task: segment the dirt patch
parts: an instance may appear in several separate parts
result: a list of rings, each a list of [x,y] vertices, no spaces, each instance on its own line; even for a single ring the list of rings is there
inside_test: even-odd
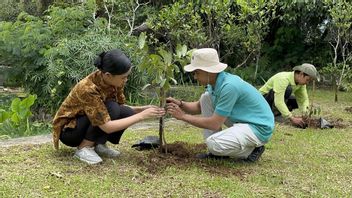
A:
[[[19,145],[38,145],[48,143],[52,141],[52,135],[50,134],[46,134],[44,135],[40,135],[27,137],[23,137],[10,139],[0,140],[0,147],[9,147]]]
[[[347,123],[346,124],[342,118],[327,118],[326,121],[331,124],[332,127],[329,128],[346,128],[350,125]],[[305,123],[307,123],[307,127],[312,128],[321,128],[321,119],[319,118],[304,118]]]
[[[228,162],[233,163],[243,163],[243,162],[232,160],[234,159],[222,160],[200,160],[195,157],[197,153],[202,153],[206,152],[206,144],[190,144],[183,142],[176,142],[172,144],[167,144],[167,153],[161,153],[157,150],[152,151],[147,157],[142,159],[138,159],[137,164],[143,168],[148,172],[152,174],[156,174],[163,171],[168,167],[175,166],[180,169],[188,169],[192,163],[200,167],[204,170],[210,174],[219,175],[226,177],[230,175],[234,175],[244,180],[248,174],[249,176],[249,170],[246,172],[242,170],[240,171],[230,166]],[[162,150],[165,151],[165,149]]]
[[[347,112],[352,113],[352,106],[350,107],[346,107],[345,109]]]
[[[162,153],[167,154],[169,154],[176,157],[183,158],[190,158],[192,157],[192,153],[191,149],[193,150],[193,154],[195,151],[196,153],[203,152],[206,150],[206,145],[204,144],[199,144],[191,146],[183,142],[176,142],[172,144],[168,144],[162,148]]]

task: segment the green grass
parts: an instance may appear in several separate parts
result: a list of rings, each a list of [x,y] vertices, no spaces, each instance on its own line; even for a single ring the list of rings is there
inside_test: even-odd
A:
[[[227,161],[197,160],[191,157],[185,159],[170,155],[162,157],[155,151],[138,151],[129,147],[146,135],[157,135],[157,127],[149,129],[130,129],[125,132],[120,145],[114,147],[119,149],[124,154],[118,159],[103,158],[104,162],[99,165],[89,166],[73,158],[74,149],[61,145],[60,151],[54,151],[52,144],[15,146],[7,148],[0,148],[0,197],[169,197],[350,197],[352,193],[352,159],[352,114],[343,109],[352,105],[352,93],[340,93],[340,103],[334,103],[332,93],[327,90],[319,90],[314,97],[314,102],[322,108],[321,116],[331,119],[341,118],[348,128],[321,129],[300,129],[284,124],[277,124],[272,140],[266,145],[266,149],[260,161],[254,164]],[[172,122],[166,122],[166,134],[168,143],[179,141],[185,142],[193,154],[200,151],[196,149],[202,142],[201,130],[188,125]]]

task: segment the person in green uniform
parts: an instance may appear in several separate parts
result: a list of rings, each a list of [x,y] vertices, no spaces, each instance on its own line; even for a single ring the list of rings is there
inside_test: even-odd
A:
[[[306,124],[302,118],[302,116],[294,116],[291,111],[294,109],[299,108],[302,113],[307,113],[309,105],[309,100],[306,86],[310,81],[315,80],[319,80],[319,74],[316,69],[314,65],[306,63],[301,65],[295,66],[291,72],[281,72],[276,74],[269,79],[259,90],[265,98],[276,116],[281,115],[285,118],[290,120],[293,125],[304,128]],[[276,108],[278,112],[274,112]]]

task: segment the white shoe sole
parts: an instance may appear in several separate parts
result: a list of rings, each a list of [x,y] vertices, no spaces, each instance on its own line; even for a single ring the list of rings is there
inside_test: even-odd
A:
[[[104,160],[96,161],[91,161],[81,158],[75,154],[74,157],[80,160],[89,164],[90,165],[92,165],[97,164],[102,162]]]
[[[121,152],[120,151],[116,151],[116,154],[112,154],[108,152],[100,152],[99,150],[95,150],[95,151],[98,155],[110,158],[116,158],[120,156],[121,154]]]

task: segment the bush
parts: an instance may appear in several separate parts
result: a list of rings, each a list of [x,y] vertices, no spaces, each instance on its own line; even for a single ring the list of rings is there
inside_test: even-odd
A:
[[[78,37],[67,39],[63,39],[58,42],[55,47],[50,48],[45,55],[47,62],[48,60],[46,73],[47,82],[41,86],[44,91],[45,89],[46,98],[50,97],[51,104],[45,103],[51,107],[58,107],[67,95],[73,85],[93,71],[98,69],[94,67],[93,62],[99,53],[112,49],[118,48],[125,52],[130,58],[134,64],[138,64],[139,56],[138,58],[138,53],[135,53],[133,45],[127,45],[134,42],[133,38],[122,35],[114,34],[114,36],[107,34],[99,33],[92,31]],[[136,70],[134,70],[130,76],[126,90],[126,96],[132,96],[140,90],[138,89],[144,85],[143,76]]]
[[[91,6],[83,4],[77,6],[64,8],[52,7],[48,12],[49,15],[42,19],[22,12],[18,17],[16,22],[0,22],[0,60],[11,66],[11,71],[7,73],[12,84],[22,86],[30,93],[34,93],[39,97],[36,106],[45,107],[52,113],[54,113],[73,85],[88,74],[96,69],[92,64],[97,55],[105,50],[109,50],[113,48],[119,48],[127,54],[131,59],[134,65],[138,65],[140,57],[133,44],[137,44],[135,38],[128,36],[119,30],[114,30],[106,31],[106,20],[102,18],[95,19],[92,17],[93,9]],[[127,86],[127,91],[126,95],[133,97],[144,83],[144,76],[135,70],[130,77]]]

